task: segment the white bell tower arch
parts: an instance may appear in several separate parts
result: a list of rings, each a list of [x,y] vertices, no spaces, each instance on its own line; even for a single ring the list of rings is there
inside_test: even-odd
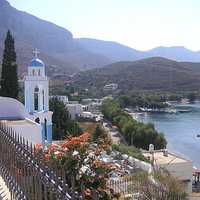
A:
[[[28,67],[28,74],[25,78],[24,84],[25,86],[25,107],[26,109],[29,113],[31,118],[38,123],[40,123],[42,127],[42,131],[43,141],[44,143],[46,139],[50,144],[52,141],[52,114],[53,114],[49,109],[49,80],[47,76],[45,74],[45,65],[43,61],[38,58],[39,51],[37,49],[33,51],[34,55],[34,57],[31,61],[30,65]]]

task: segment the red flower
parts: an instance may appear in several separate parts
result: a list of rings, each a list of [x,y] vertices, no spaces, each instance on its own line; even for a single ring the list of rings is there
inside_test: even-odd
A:
[[[42,151],[42,145],[40,144],[35,144],[34,149],[34,153],[36,153],[36,154],[40,152],[41,149]]]
[[[89,138],[89,133],[86,132],[81,135],[79,137],[81,141],[82,142],[86,142]]]
[[[91,196],[92,195],[92,191],[88,188],[84,191],[85,196]]]
[[[89,135],[88,133],[84,133],[78,137],[72,137],[67,140],[62,144],[61,145],[62,148],[69,148],[74,146],[79,145],[83,142],[86,142],[88,140],[89,136]]]
[[[60,152],[57,154],[57,158],[60,159],[64,156],[64,153],[62,152]]]
[[[58,147],[58,145],[52,144],[49,146],[48,147],[46,151],[46,153],[51,153],[55,152]]]
[[[45,154],[44,157],[44,158],[46,162],[50,161],[50,157],[49,154]]]

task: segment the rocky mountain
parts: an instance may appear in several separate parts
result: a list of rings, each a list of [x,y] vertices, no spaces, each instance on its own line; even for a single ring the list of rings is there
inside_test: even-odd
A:
[[[147,53],[152,57],[157,56],[166,58],[178,61],[196,62],[200,62],[200,52],[196,51],[197,52],[188,49],[183,46],[175,46],[171,47],[158,47],[150,50],[145,53]]]
[[[0,60],[2,57],[3,41],[4,41],[7,30],[10,29],[15,39],[18,59],[19,68],[20,72],[24,72],[26,66],[30,61],[32,57],[32,50],[37,47],[41,52],[41,56],[48,66],[49,71],[53,71],[55,73],[72,73],[84,69],[92,68],[97,66],[101,66],[107,64],[111,62],[108,58],[90,52],[80,46],[73,37],[72,33],[65,29],[54,24],[40,19],[36,17],[25,12],[20,11],[14,8],[5,0],[0,0]]]
[[[164,46],[154,48],[150,50],[146,51],[140,51],[115,42],[98,40],[94,39],[85,38],[81,38],[77,40],[81,46],[82,45],[85,49],[86,49],[91,52],[105,56],[109,57],[111,60],[116,62],[119,61],[133,61],[145,58],[156,57],[161,57],[178,61],[185,62],[200,62],[200,51],[192,51],[182,46],[162,47]]]
[[[85,38],[79,38],[81,39],[77,39],[77,40],[81,46],[82,46],[89,51],[93,52],[93,53],[102,55],[108,57],[113,61],[115,62],[120,61],[131,61],[140,59],[148,57],[152,56],[151,55],[145,52],[134,49],[124,45],[120,44],[116,42],[99,40],[95,39]]]
[[[103,89],[104,85],[111,83],[117,83],[120,89],[127,92],[131,90],[150,91],[148,90],[161,91],[181,91],[200,90],[200,63],[178,62],[171,60],[159,57],[154,57],[132,62],[119,62],[100,68],[91,70],[77,74],[74,78],[75,84],[80,85],[84,88],[98,88],[98,90]]]
[[[47,66],[48,75],[59,77],[59,75],[72,74],[84,70],[100,67],[119,61],[132,61],[155,56],[159,56],[180,61],[200,62],[200,52],[191,51],[183,47],[160,47],[147,51],[140,51],[115,42],[105,41],[86,38],[74,38],[71,32],[50,22],[38,18],[25,12],[20,11],[14,8],[5,0],[0,0],[0,64],[1,62],[5,36],[8,29],[10,29],[15,39],[17,55],[17,60],[19,67],[19,72],[21,75],[26,72],[26,67],[32,57],[32,53],[33,49],[37,48],[41,51],[40,57],[43,59]]]

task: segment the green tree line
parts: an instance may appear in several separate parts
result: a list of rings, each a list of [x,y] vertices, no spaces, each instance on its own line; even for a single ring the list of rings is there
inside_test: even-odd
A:
[[[134,93],[121,94],[117,96],[116,97],[122,107],[129,107],[129,106],[134,108],[138,107],[142,107],[156,109],[161,109],[165,108],[169,106],[166,102],[169,101],[181,101],[182,98],[187,98],[190,102],[194,102],[197,99],[199,99],[198,95],[200,94],[193,92],[186,92],[188,93],[176,94],[144,94],[140,93],[132,94]]]
[[[168,105],[164,102],[167,100],[165,96],[157,95],[120,95],[118,98],[120,105],[123,107],[129,106],[134,107],[144,107],[148,108],[159,109],[166,108]]]
[[[128,114],[122,110],[118,101],[109,99],[104,101],[102,107],[102,111],[105,117],[118,127],[120,131],[129,145],[133,145],[138,148],[147,149],[149,148],[149,144],[154,144],[155,148],[155,149],[159,149],[166,148],[166,144],[167,144],[166,140],[163,134],[156,131],[154,125],[152,124],[146,124],[139,122],[135,120]]]

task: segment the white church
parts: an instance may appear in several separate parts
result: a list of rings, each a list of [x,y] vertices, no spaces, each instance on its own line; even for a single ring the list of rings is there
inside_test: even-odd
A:
[[[38,58],[38,53],[39,53],[36,49],[33,54],[35,54],[28,67],[28,73],[24,79],[24,88],[25,106],[17,100],[10,98],[4,97],[0,97],[0,121],[11,127],[19,134],[34,144],[43,144],[43,145],[52,143],[52,116],[53,112],[49,111],[49,82],[48,78],[45,73],[45,65],[43,61]]]

